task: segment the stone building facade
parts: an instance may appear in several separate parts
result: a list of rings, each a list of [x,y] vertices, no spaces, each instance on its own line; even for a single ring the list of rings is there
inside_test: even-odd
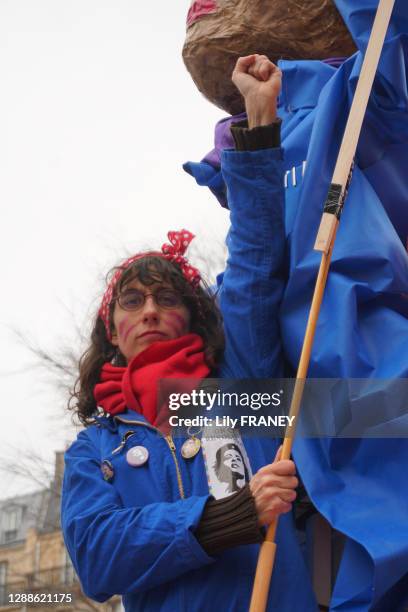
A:
[[[56,453],[55,476],[50,488],[0,501],[0,612],[18,609],[22,612],[27,610],[77,612],[99,611],[104,612],[119,612],[123,610],[120,598],[116,596],[103,604],[98,604],[85,597],[81,590],[80,585],[66,550],[60,528],[59,514],[61,482],[63,470],[63,453]]]

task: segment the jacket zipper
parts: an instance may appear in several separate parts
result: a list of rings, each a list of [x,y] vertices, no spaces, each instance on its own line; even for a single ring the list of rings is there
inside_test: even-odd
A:
[[[176,454],[176,447],[173,440],[170,434],[164,437],[169,447],[172,454],[176,469],[177,475],[178,485],[181,498],[184,499],[185,497],[184,489],[182,479],[181,473],[178,462]]]
[[[115,419],[123,423],[128,424],[141,425],[149,428],[159,433],[161,437],[165,440],[169,448],[172,455],[176,471],[178,485],[180,497],[185,500],[185,495],[181,472],[176,453],[176,447],[172,438],[170,434],[166,436],[158,429],[151,425],[146,423],[132,420],[127,420],[116,416]],[[114,449],[113,453],[117,453],[123,448],[126,443],[127,439],[136,432],[130,431],[124,435],[120,444],[116,449]]]

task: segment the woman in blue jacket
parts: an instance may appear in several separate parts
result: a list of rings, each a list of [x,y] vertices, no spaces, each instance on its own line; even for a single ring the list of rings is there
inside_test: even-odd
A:
[[[267,610],[308,612],[317,608],[296,538],[290,511],[297,483],[293,461],[276,461],[279,443],[274,439],[241,438],[235,431],[230,446],[238,457],[229,457],[231,470],[241,468],[240,491],[216,495],[208,452],[202,453],[197,435],[174,439],[160,428],[158,381],[165,378],[202,379],[212,375],[222,378],[267,378],[281,375],[282,362],[277,318],[284,282],[283,176],[276,102],[281,83],[280,72],[266,57],[255,55],[238,60],[232,78],[245,100],[249,124],[232,127],[237,150],[224,151],[222,165],[231,213],[231,227],[228,238],[229,259],[225,272],[219,279],[218,298],[223,319],[223,330],[218,308],[202,283],[198,272],[183,255],[193,235],[185,230],[169,233],[170,244],[164,244],[161,251],[136,254],[117,268],[108,285],[93,329],[90,346],[82,359],[74,397],[79,418],[86,426],[67,452],[62,503],[62,525],[67,546],[85,593],[99,602],[121,593],[126,610],[244,611],[248,608],[262,531],[260,527],[282,513],[277,536],[278,550]]]

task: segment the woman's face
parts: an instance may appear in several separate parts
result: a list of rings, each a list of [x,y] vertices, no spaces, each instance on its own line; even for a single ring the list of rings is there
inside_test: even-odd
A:
[[[112,344],[117,346],[128,362],[154,342],[174,339],[188,333],[190,328],[190,312],[184,304],[169,308],[158,305],[151,294],[156,294],[158,290],[166,288],[177,293],[170,285],[158,282],[148,286],[135,279],[131,281],[122,288],[121,294],[134,290],[141,291],[146,297],[144,303],[140,308],[133,310],[123,309],[117,300],[115,304],[113,318],[114,329],[112,333]]]
[[[240,474],[244,474],[245,472],[244,466],[241,454],[237,450],[233,449],[227,449],[224,454],[223,461],[224,465],[226,465],[232,472],[236,472]]]

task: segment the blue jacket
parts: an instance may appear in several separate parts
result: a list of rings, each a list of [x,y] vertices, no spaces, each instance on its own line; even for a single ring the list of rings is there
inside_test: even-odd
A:
[[[317,328],[309,371],[310,378],[362,378],[383,380],[408,377],[408,255],[405,247],[408,233],[408,194],[406,163],[408,156],[408,102],[407,85],[408,46],[406,34],[395,36],[402,27],[408,28],[408,3],[397,0],[391,31],[386,42],[359,143],[353,177],[334,248],[331,268]],[[408,474],[408,442],[401,429],[401,438],[352,440],[344,439],[297,440],[294,447],[296,465],[313,503],[335,528],[348,536],[331,602],[331,611],[399,610],[408,603]],[[285,152],[285,229],[289,255],[288,278],[279,315],[283,350],[294,371],[297,367],[320,258],[313,246],[362,60],[358,52],[337,70],[318,61],[282,61],[283,83],[279,114],[282,118],[282,141]],[[360,0],[336,0],[346,20],[348,9],[356,41],[364,48],[377,0]],[[222,198],[224,181],[217,169],[203,163],[186,166],[200,184],[206,184]],[[369,397],[356,397],[353,402],[355,411],[372,409],[385,387],[380,384],[377,396],[372,385]],[[272,318],[270,330],[275,330],[276,320]]]
[[[209,496],[202,453],[187,462],[180,455],[181,439],[167,440],[134,411],[113,418],[100,418],[98,424],[83,430],[67,452],[62,502],[62,525],[66,543],[86,595],[102,602],[116,593],[122,594],[127,611],[197,611],[218,610],[236,612],[248,610],[259,547],[255,545],[232,548],[215,558],[208,557],[193,535]],[[254,152],[225,151],[223,155],[223,173],[228,189],[231,217],[231,229],[228,236],[229,258],[225,273],[220,279],[220,303],[224,318],[227,349],[218,376],[232,378],[265,378],[280,375],[282,366],[277,312],[282,296],[284,282],[283,171],[280,150],[271,149]],[[317,607],[295,533],[291,514],[280,519],[277,537],[278,549],[267,610],[310,612]],[[252,438],[243,440],[254,472],[273,459],[278,443],[275,439],[258,440]],[[149,450],[149,460],[143,467],[135,468],[128,465],[125,458],[127,448],[140,444]],[[112,463],[115,475],[112,482],[103,481],[100,465],[105,458]],[[113,453],[127,432],[133,432],[119,452]]]

